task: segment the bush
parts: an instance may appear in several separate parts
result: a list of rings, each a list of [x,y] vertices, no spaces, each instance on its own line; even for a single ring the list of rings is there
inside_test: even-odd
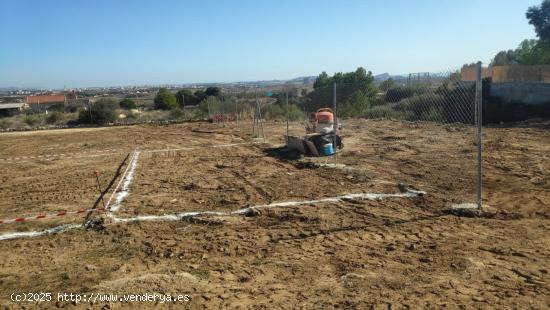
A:
[[[278,104],[272,104],[265,107],[262,113],[265,118],[269,120],[286,120],[287,116],[286,107]],[[289,120],[292,121],[302,120],[305,118],[305,114],[302,111],[297,105],[293,104],[289,104],[288,113]]]
[[[46,123],[50,124],[54,124],[59,122],[60,121],[64,118],[62,113],[58,112],[52,112],[51,114],[50,112],[46,118]]]
[[[134,113],[131,111],[127,113],[126,114],[126,119],[130,120],[134,120],[138,118],[138,116]]]
[[[137,107],[136,103],[131,99],[127,98],[125,98],[119,102],[119,106],[124,109],[128,110],[132,109],[136,109]]]
[[[79,108],[78,107],[77,105],[71,104],[69,105],[67,105],[64,110],[66,112],[73,113],[77,112]]]
[[[9,128],[13,126],[13,122],[9,119],[5,118],[1,118],[3,119],[0,119],[0,127],[1,129],[5,129]]]
[[[37,125],[41,121],[39,116],[37,115],[27,115],[26,117],[25,115],[24,121],[27,125],[32,126],[33,126]]]
[[[194,105],[198,104],[198,102],[197,98],[194,93],[190,90],[186,89],[182,89],[177,92],[176,95],[177,102],[180,107],[182,107],[190,105]]]
[[[177,107],[170,111],[170,117],[173,119],[179,119],[184,117],[185,115],[185,113],[181,108]]]
[[[275,104],[272,104],[265,107],[262,112],[262,116],[269,120],[281,120],[286,119],[286,114],[284,109],[279,105]]]
[[[393,79],[391,78],[388,79],[384,81],[380,84],[379,89],[382,91],[386,91],[394,87],[395,83]]]
[[[339,105],[336,112],[338,117],[357,117],[361,115],[364,111],[361,107],[348,102],[343,104]]]
[[[95,124],[102,125],[113,122],[117,119],[117,110],[118,106],[117,102],[112,99],[101,99],[96,102],[90,106],[90,108],[85,110],[81,110],[79,114],[78,122],[82,124]]]
[[[220,97],[222,94],[221,89],[218,87],[209,87],[203,92],[207,95],[205,96],[209,96]]]
[[[202,114],[202,115],[207,116],[209,112],[208,103],[209,102],[203,101],[199,104],[198,109]]]
[[[289,117],[290,121],[297,121],[304,120],[305,118],[305,114],[298,106],[294,104],[290,104],[289,107]]]
[[[448,119],[444,117],[447,104],[446,98],[444,96],[435,94],[431,95],[427,95],[416,95],[410,98],[403,100],[394,106],[396,110],[409,113],[408,120],[415,121],[413,120],[430,121],[442,121]],[[449,112],[448,121],[456,121],[456,119],[460,115]],[[452,103],[448,104],[452,106]]]
[[[408,87],[398,86],[396,87],[391,88],[386,92],[385,97],[385,101],[394,103],[413,96],[414,95],[414,91],[410,88]]]
[[[47,109],[48,112],[55,112],[53,111],[61,112],[65,110],[66,106],[66,104],[62,103],[58,103],[56,104],[50,105]]]
[[[381,105],[377,106],[374,106],[368,109],[362,116],[369,119],[397,119],[408,120],[414,117],[414,115],[412,112],[400,111],[394,109],[388,105]]]
[[[177,104],[176,98],[174,94],[167,90],[168,89],[160,88],[154,100],[154,109],[171,110],[175,108],[176,108]]]

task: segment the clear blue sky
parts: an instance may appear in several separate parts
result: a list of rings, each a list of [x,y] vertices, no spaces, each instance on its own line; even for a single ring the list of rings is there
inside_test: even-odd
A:
[[[488,63],[498,50],[515,48],[524,38],[535,38],[535,33],[525,18],[525,12],[529,6],[540,4],[541,0],[395,0],[391,1],[369,0],[345,1],[326,0],[296,1],[287,0],[229,1],[147,1],[93,0],[49,1],[0,0],[0,86],[62,88],[96,86],[284,79],[327,72],[350,71],[361,65],[376,74],[387,72],[393,74],[445,70],[480,60]]]

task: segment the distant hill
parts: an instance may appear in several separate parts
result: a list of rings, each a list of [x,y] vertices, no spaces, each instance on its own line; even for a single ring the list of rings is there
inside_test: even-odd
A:
[[[299,77],[289,80],[287,80],[287,83],[296,83],[309,84],[313,84],[315,81],[317,77],[318,76],[302,76],[304,77]]]
[[[12,87],[0,87],[0,92],[5,92],[16,91],[22,88]]]
[[[392,77],[391,76],[389,73],[381,73],[383,74],[374,75],[374,80],[377,81],[383,81],[387,80]]]

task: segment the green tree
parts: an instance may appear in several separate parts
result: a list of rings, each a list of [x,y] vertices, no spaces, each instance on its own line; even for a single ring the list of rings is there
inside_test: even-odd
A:
[[[384,99],[385,102],[395,103],[407,98],[412,97],[415,93],[415,91],[413,87],[401,86],[397,86],[390,88],[386,93]]]
[[[550,0],[544,0],[540,6],[534,6],[529,8],[526,13],[526,17],[529,21],[529,24],[533,25],[537,34],[538,38],[542,41],[550,42]]]
[[[193,92],[187,89],[181,89],[183,90],[179,90],[176,94],[176,99],[179,106],[182,107],[189,105],[194,105],[198,104],[197,99],[197,98]]]
[[[494,59],[492,60],[491,65],[496,66],[513,65],[518,64],[518,62],[515,50],[509,50],[507,51],[501,51],[495,55]]]
[[[83,124],[95,124],[102,125],[113,122],[117,119],[117,114],[116,109],[118,108],[118,104],[115,100],[111,99],[101,99],[96,102],[92,104],[85,110],[80,110],[78,121]]]
[[[166,89],[164,88],[160,88],[154,100],[154,105],[155,109],[170,110],[176,107],[177,103],[175,95]]]
[[[358,90],[353,93],[350,97],[348,101],[348,103],[358,108],[358,109],[362,111],[367,109],[370,107],[371,103],[367,94],[367,92],[360,91]]]
[[[516,55],[518,63],[524,65],[533,65],[550,64],[550,52],[549,43],[544,41],[530,40],[524,40],[520,45],[516,51]]]
[[[313,111],[322,107],[331,107],[334,95],[333,84],[336,83],[337,99],[338,104],[342,105],[340,110],[343,116],[355,116],[363,112],[374,100],[377,90],[373,83],[374,79],[371,72],[367,72],[364,68],[360,67],[357,70],[345,73],[339,72],[330,77],[324,71],[318,76],[314,84],[314,91],[307,95],[306,110]]]
[[[314,83],[314,88],[316,89],[322,87],[328,86],[330,83],[330,79],[328,75],[324,70],[317,78]]]
[[[121,108],[129,110],[130,109],[136,109],[137,107],[136,103],[131,99],[127,98],[125,98],[119,102],[119,105]]]
[[[218,87],[208,87],[205,91],[206,96],[210,96],[219,97],[222,95],[222,92],[220,88]]]
[[[386,91],[393,87],[395,85],[395,81],[391,78],[389,78],[381,83],[379,87],[381,91]]]
[[[501,51],[496,55],[491,64],[496,66],[503,65],[537,65],[550,64],[550,44],[546,42],[532,39],[533,40],[524,40],[515,50]]]
[[[201,90],[196,90],[194,94],[196,98],[196,103],[199,104],[205,100],[208,96],[205,92]]]
[[[514,50],[502,51],[496,54],[491,64],[494,65],[539,65],[550,64],[550,0],[544,0],[540,6],[534,6],[529,8],[526,13],[526,17],[529,21],[529,24],[533,25],[538,36],[539,40],[525,40]]]

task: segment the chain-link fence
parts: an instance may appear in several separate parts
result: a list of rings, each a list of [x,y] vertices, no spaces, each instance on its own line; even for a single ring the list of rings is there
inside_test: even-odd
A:
[[[236,122],[238,118],[238,108],[239,110],[238,102],[236,98],[232,96],[228,96],[224,94],[218,97],[211,96],[206,99],[206,103],[208,110],[208,116],[213,122],[217,123]]]
[[[221,124],[236,124],[246,131],[250,130],[254,137],[265,138],[264,121],[280,121],[286,135],[300,137],[315,131],[308,130],[312,120],[320,109],[331,109],[334,114],[334,128],[339,129],[345,140],[354,133],[353,128],[346,125],[360,122],[374,138],[362,146],[370,150],[369,156],[397,162],[398,175],[391,175],[391,179],[414,183],[427,190],[452,192],[448,199],[454,204],[476,202],[479,207],[481,194],[480,165],[480,138],[481,126],[479,105],[481,93],[481,70],[476,71],[476,79],[464,79],[459,69],[440,73],[415,73],[392,76],[384,79],[376,79],[372,74],[362,71],[334,75],[325,79],[319,77],[314,84],[290,84],[238,87],[223,87],[219,96],[209,96],[199,106],[208,111],[209,120]],[[345,155],[339,160],[338,150],[334,155],[334,162],[354,166],[354,162],[346,162]],[[452,185],[444,183],[450,178],[441,176],[437,171],[452,175],[455,181]],[[332,144],[336,146],[337,134]]]
[[[293,103],[300,110],[302,119],[307,126],[309,116],[324,108],[331,108],[335,115],[335,125],[340,128],[344,139],[349,135],[353,136],[353,128],[347,126],[348,122],[355,124],[357,119],[367,120],[359,124],[373,127],[366,130],[377,136],[377,140],[366,143],[360,147],[371,148],[371,155],[396,161],[401,175],[393,176],[404,181],[416,179],[425,190],[448,191],[453,193],[448,196],[450,204],[475,203],[480,207],[481,187],[480,142],[481,124],[479,104],[481,93],[481,77],[473,81],[462,81],[459,69],[441,73],[413,73],[376,81],[370,73],[363,78],[348,79],[345,75],[339,76],[340,82],[332,78],[324,82],[318,79],[311,91]],[[455,184],[445,184],[438,171],[453,175]],[[445,164],[429,169],[425,168],[442,162],[440,156],[446,156]],[[337,162],[353,165],[344,158]]]
[[[253,112],[255,104],[254,91],[249,89],[231,88],[223,89],[220,95],[207,97],[202,105],[207,111],[208,119],[215,123],[223,124],[232,123],[239,124],[239,121],[246,121],[253,118]]]

